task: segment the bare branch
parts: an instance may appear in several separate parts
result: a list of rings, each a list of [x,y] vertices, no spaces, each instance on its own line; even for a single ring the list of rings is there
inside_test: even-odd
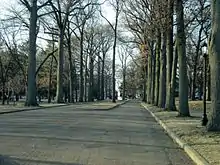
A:
[[[26,0],[20,0],[21,3],[30,11],[31,11],[31,7],[28,1]]]
[[[46,6],[50,4],[51,3],[49,2],[53,0],[49,0],[48,1],[39,6],[38,5],[37,11]]]
[[[101,11],[99,11],[102,18],[104,18],[108,23],[113,30],[115,30],[115,29],[111,22],[103,15]]]

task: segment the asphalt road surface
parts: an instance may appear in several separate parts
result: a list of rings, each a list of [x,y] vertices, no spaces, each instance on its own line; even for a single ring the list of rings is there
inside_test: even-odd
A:
[[[57,108],[31,111],[0,115],[0,165],[190,165],[194,164],[190,159],[166,134],[160,126],[156,122],[150,114],[145,111],[138,102],[132,101],[110,111],[97,111],[86,109],[77,109],[72,106],[61,107]]]

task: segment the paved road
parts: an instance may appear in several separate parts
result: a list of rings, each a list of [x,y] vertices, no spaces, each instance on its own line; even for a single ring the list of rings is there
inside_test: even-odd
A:
[[[12,114],[0,115],[0,165],[50,165],[188,165],[193,165],[192,161],[188,158],[184,152],[175,145],[169,137],[164,133],[162,129],[147,112],[143,112],[143,109],[138,102],[130,102],[122,106],[111,111],[100,111],[78,110],[74,110],[73,106],[25,112],[14,113]]]

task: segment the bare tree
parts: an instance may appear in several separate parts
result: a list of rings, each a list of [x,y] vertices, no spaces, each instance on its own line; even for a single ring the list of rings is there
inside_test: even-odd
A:
[[[93,17],[95,12],[95,8],[97,4],[91,2],[93,2],[94,1],[90,0],[85,3],[80,3],[78,13],[73,16],[73,21],[71,21],[71,22],[76,30],[73,30],[73,32],[75,36],[80,42],[80,74],[79,93],[79,101],[81,102],[86,101],[87,95],[86,97],[87,93],[85,90],[88,88],[86,87],[87,81],[87,68],[85,68],[84,67],[84,66],[87,67],[87,57],[86,55],[84,60],[84,40],[85,36],[84,35],[87,22],[87,21]],[[85,73],[84,70],[84,69],[85,69]]]
[[[166,58],[166,47],[167,37],[165,32],[166,31],[162,32],[162,41],[160,57],[160,78],[159,95],[158,106],[161,108],[165,108],[166,94],[166,63],[167,65]]]
[[[155,84],[156,82],[155,89],[155,100],[154,105],[158,106],[159,100],[159,93],[160,77],[160,61],[161,51],[160,53],[161,45],[161,33],[159,29],[157,29],[157,34],[156,39],[157,37],[156,44],[156,65],[155,63],[156,67],[156,71],[155,75],[156,73]]]
[[[106,83],[105,78],[105,73],[106,57],[108,52],[112,46],[113,34],[112,36],[111,30],[109,26],[104,25],[104,26],[101,27],[100,32],[100,39],[102,42],[100,44],[100,50],[101,54],[100,54],[99,58],[101,61],[101,77],[100,96],[101,100],[104,100],[105,92],[105,81]]]
[[[36,88],[36,79],[35,75],[36,71],[36,41],[39,28],[37,25],[37,22],[39,18],[39,17],[43,16],[38,14],[39,10],[40,10],[50,2],[50,0],[47,1],[43,3],[42,2],[38,2],[38,0],[31,0],[30,2],[26,0],[20,0],[21,3],[26,7],[30,14],[30,21],[28,26],[29,28],[29,47],[28,66],[28,79],[27,84],[28,88],[27,91],[26,106],[37,106],[36,93],[37,95]]]
[[[220,14],[219,10],[220,6],[220,1],[218,0],[212,0],[212,33],[211,33],[209,45],[210,55],[211,70],[212,94],[212,103],[211,105],[212,109],[211,114],[209,120],[208,126],[207,127],[208,131],[220,131],[220,112],[219,103],[220,95],[219,97],[220,91],[220,84],[219,75],[220,71],[219,67],[220,55],[219,47],[217,45],[219,44],[220,34]]]
[[[118,50],[119,58],[121,63],[122,75],[122,80],[123,84],[122,89],[122,100],[125,100],[126,90],[126,78],[127,66],[128,58],[131,54],[132,52],[130,51],[133,51],[128,49],[130,48],[126,45],[127,46],[120,45],[119,52]]]
[[[179,101],[180,99],[179,106],[179,116],[190,116],[188,101],[188,79],[187,74],[186,55],[186,39],[184,25],[184,14],[183,1],[181,0],[176,0],[176,12],[177,18],[176,16],[177,29],[177,33],[176,40],[179,63]]]
[[[125,1],[124,4],[124,16],[126,21],[125,24],[126,26],[133,35],[134,37],[134,42],[139,45],[138,46],[140,50],[140,52],[142,56],[142,62],[143,90],[143,98],[142,96],[143,101],[151,100],[150,91],[151,90],[150,86],[152,83],[149,77],[152,77],[151,72],[150,74],[151,68],[151,61],[152,57],[150,53],[151,48],[152,48],[150,44],[151,42],[149,39],[151,35],[151,30],[150,25],[152,21],[150,17],[151,13],[150,6],[152,3],[148,0],[146,4],[144,1],[133,1],[129,0],[131,1]],[[149,95],[146,94],[148,93]]]
[[[67,26],[68,22],[68,18],[71,12],[73,12],[78,3],[77,2],[69,1],[66,2],[56,1],[56,4],[51,1],[50,0],[50,4],[53,10],[53,13],[55,16],[56,23],[59,30],[59,38],[58,45],[59,43],[58,50],[58,58],[57,77],[57,83],[56,98],[56,102],[59,103],[60,103],[64,102],[63,97],[63,73],[64,55],[64,38],[65,30]]]
[[[2,103],[4,106],[6,99],[9,100],[10,93],[8,89],[8,94],[6,94],[6,88],[10,88],[13,92],[16,87],[17,86],[12,86],[9,84],[14,84],[14,77],[18,77],[17,78],[21,77],[21,79],[25,85],[24,86],[26,85],[26,73],[25,64],[26,60],[23,57],[23,55],[19,54],[18,46],[16,42],[17,36],[19,29],[15,28],[14,26],[10,27],[6,27],[8,26],[3,22],[1,28],[2,31],[0,37],[1,47],[3,48],[0,53],[1,54],[0,59],[0,76],[2,91],[2,97],[3,95]],[[19,86],[19,80],[16,85]],[[7,99],[6,95],[8,95]]]
[[[119,17],[122,7],[122,1],[120,0],[110,0],[109,2],[114,9],[115,11],[115,20],[114,24],[109,21],[102,13],[103,12],[100,12],[101,16],[106,20],[111,27],[114,33],[114,39],[113,46],[112,50],[113,48],[112,63],[112,102],[116,103],[116,91],[115,86],[116,88],[115,80],[116,82],[115,75],[115,64],[116,50],[117,42],[118,32],[117,34],[118,30]]]
[[[85,40],[86,44],[85,49],[89,59],[89,75],[89,80],[88,97],[88,101],[94,101],[94,86],[95,88],[94,81],[94,63],[97,55],[100,48],[100,43],[102,43],[102,42],[99,37],[100,30],[98,26],[98,22],[93,19],[91,19],[89,24],[85,32]]]
[[[168,110],[172,111],[176,109],[175,104],[175,102],[173,102],[174,98],[174,93],[172,92],[173,88],[172,83],[172,72],[173,62],[175,61],[173,57],[173,50],[174,45],[173,40],[173,23],[174,5],[174,0],[168,0],[167,13],[167,23],[166,27],[167,27],[166,33],[167,37],[167,44],[166,48],[167,54],[167,69],[166,82],[167,80],[166,86],[166,90],[167,94],[166,97],[166,101],[165,108]],[[173,78],[175,78],[174,76]],[[175,70],[174,71],[175,73]]]

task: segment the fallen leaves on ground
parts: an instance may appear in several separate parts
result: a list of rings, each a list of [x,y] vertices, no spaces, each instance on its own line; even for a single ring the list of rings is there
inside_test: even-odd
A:
[[[219,152],[220,150],[220,133],[214,132],[207,132],[205,127],[202,127],[201,124],[203,108],[203,102],[201,101],[189,101],[189,106],[191,114],[193,114],[193,117],[177,117],[178,112],[169,112],[151,105],[146,104],[149,110],[150,110],[167,125],[169,129],[177,135],[184,141],[188,143],[191,146],[213,165],[217,165],[220,164]],[[210,111],[210,102],[207,102],[207,111]],[[176,102],[177,108],[178,106],[178,102]]]

